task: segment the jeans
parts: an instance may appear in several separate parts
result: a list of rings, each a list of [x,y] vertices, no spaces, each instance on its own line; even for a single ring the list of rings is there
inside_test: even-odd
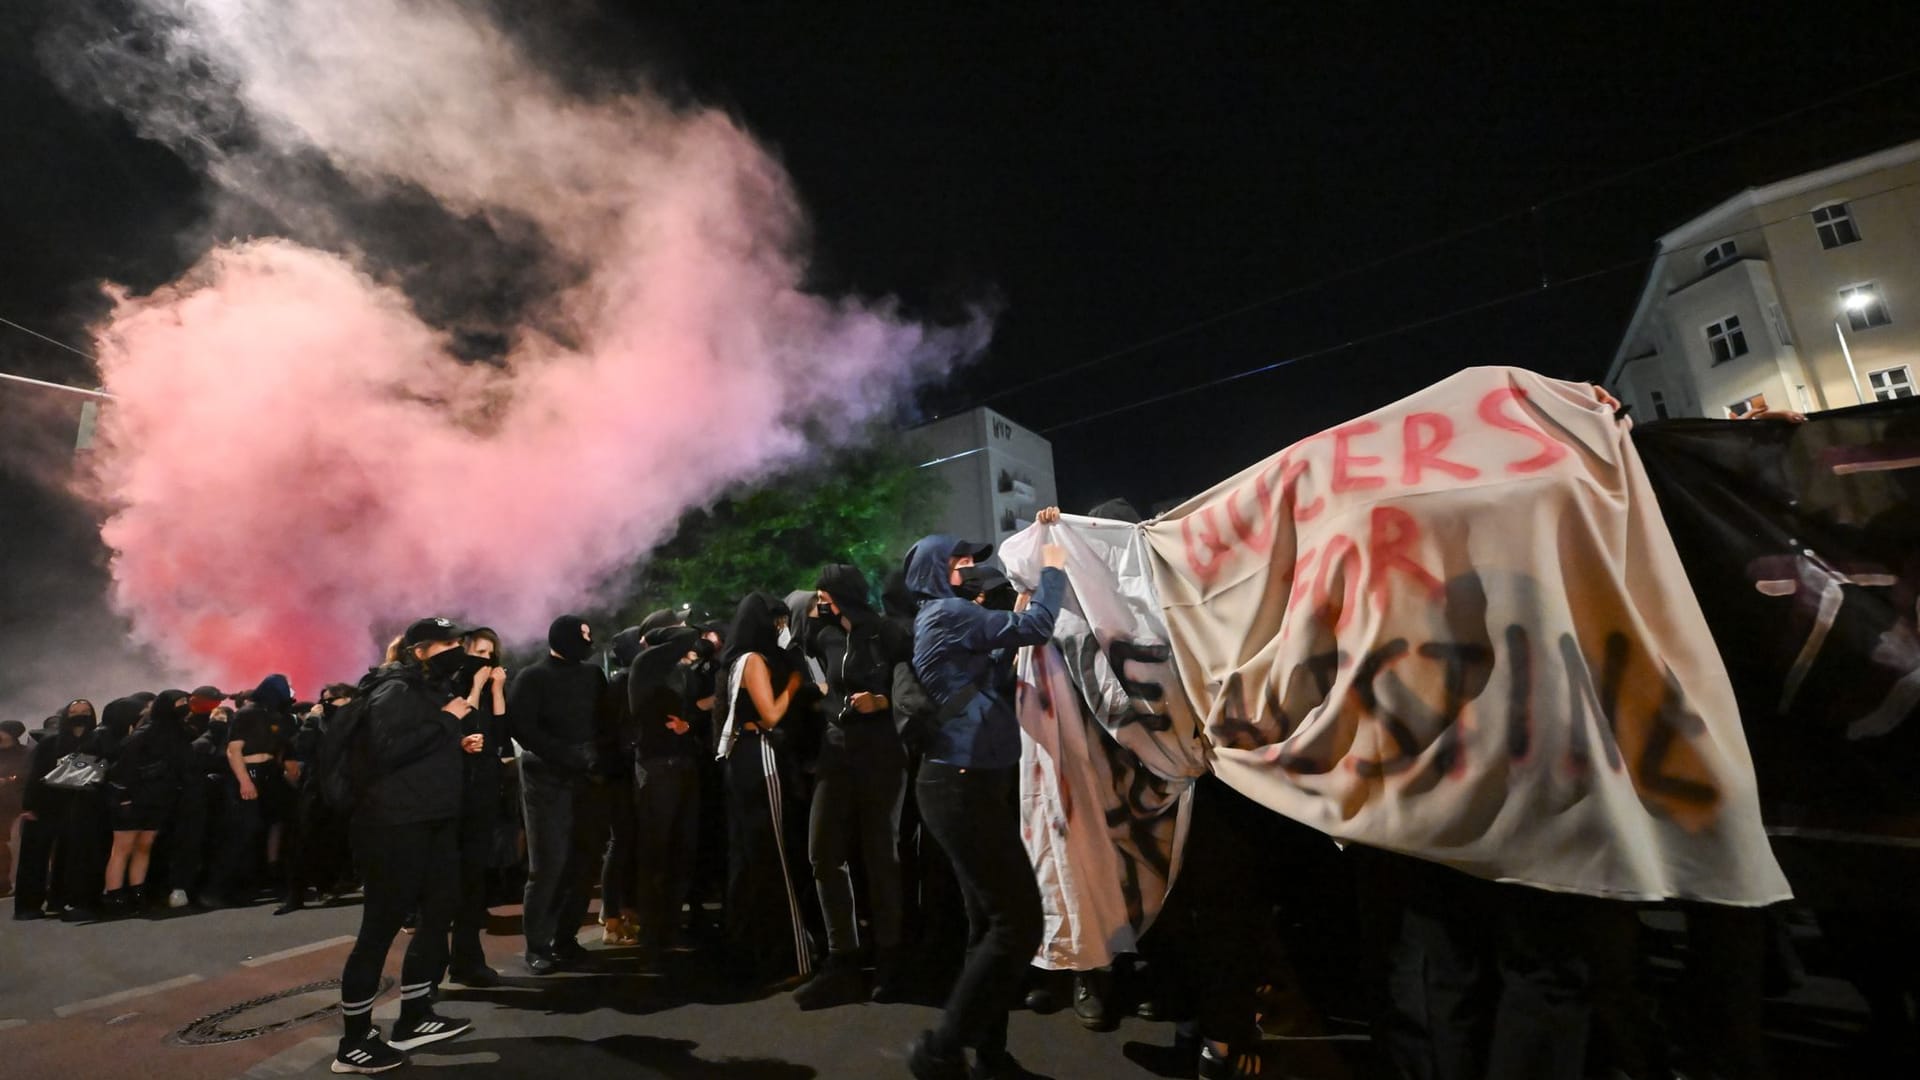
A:
[[[694,869],[700,825],[701,782],[700,761],[691,757],[662,757],[639,760],[635,769],[636,838],[634,856],[637,869],[636,907],[640,918],[640,944],[656,951],[669,945],[678,926],[681,905],[688,899]]]
[[[575,943],[589,905],[594,860],[600,851],[601,836],[594,831],[588,781],[583,777],[557,769],[524,751],[521,757],[521,788],[528,848],[528,870],[524,904],[523,924],[529,953],[549,954],[560,941]]]
[[[876,944],[885,949],[899,946],[902,934],[902,874],[896,842],[905,790],[905,754],[887,714],[877,719],[830,725],[823,738],[810,821],[809,852],[813,877],[826,922],[828,948],[832,954],[847,955],[857,950],[850,857],[857,843],[865,872]]]
[[[408,913],[418,908],[418,929],[408,944],[401,971],[403,1014],[424,1010],[447,965],[448,930],[458,898],[457,821],[448,820],[395,826],[357,820],[353,827],[353,851],[365,874],[363,911],[358,937],[345,963],[341,981],[341,997],[349,1039],[367,1031],[385,958]]]
[[[603,917],[616,916],[637,906],[634,892],[637,869],[635,846],[636,814],[633,780],[629,770],[623,768],[619,774],[608,777],[598,792],[604,803],[607,832],[603,856],[604,864],[600,880]]]
[[[967,908],[971,939],[964,966],[951,992],[935,1040],[939,1049],[951,1052],[967,1046],[991,1052],[1004,1049],[1008,1013],[1021,993],[1023,974],[1034,957],[1043,936],[1043,916],[1037,880],[1022,839],[1016,798],[1017,768],[973,769],[926,761],[921,768],[915,792],[925,824],[951,860]]]

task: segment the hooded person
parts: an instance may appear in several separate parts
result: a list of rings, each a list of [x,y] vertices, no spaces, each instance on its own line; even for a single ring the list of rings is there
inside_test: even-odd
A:
[[[591,789],[601,770],[597,738],[615,722],[607,680],[600,668],[587,662],[596,647],[586,619],[567,613],[552,621],[548,635],[549,654],[515,674],[506,697],[511,733],[520,750],[521,795],[528,845],[528,866],[523,920],[527,945],[525,964],[535,975],[551,974],[563,963],[578,963],[587,957],[576,936],[587,911],[598,860],[606,841],[604,819]]]
[[[367,704],[354,768],[364,768],[349,825],[355,859],[365,878],[360,927],[339,981],[344,1029],[332,1069],[335,1073],[375,1073],[405,1063],[401,1052],[464,1034],[472,1023],[435,1014],[431,1005],[448,963],[449,934],[460,892],[458,832],[464,785],[463,726],[492,684],[487,668],[474,668],[463,646],[465,633],[446,618],[422,618],[407,626],[395,660],[375,670],[362,684]],[[410,912],[418,912],[417,930],[409,942],[400,970],[400,1011],[389,1040],[383,1040],[371,1017],[388,951]]]
[[[109,811],[113,833],[112,848],[106,868],[104,908],[110,913],[123,914],[142,907],[155,841],[173,813],[190,766],[189,696],[185,690],[172,689],[161,692],[146,708],[147,719],[122,741],[108,773]]]
[[[69,827],[78,793],[47,787],[45,777],[61,759],[78,751],[97,726],[92,703],[77,698],[60,711],[58,728],[35,742],[23,794],[21,820],[21,850],[17,876],[14,918],[18,920],[40,919],[51,913],[65,917],[69,907],[83,915],[98,893],[72,894],[72,883],[79,875],[72,866],[89,862],[88,843],[77,843]]]
[[[157,844],[163,853],[169,890],[168,907],[177,909],[187,907],[201,892],[213,830],[212,823],[229,768],[224,757],[228,723],[221,719],[225,694],[215,686],[201,685],[190,692],[186,724],[191,740],[188,757],[189,764],[173,815]]]
[[[249,901],[263,853],[269,881],[283,881],[279,859],[284,823],[292,817],[293,795],[284,766],[297,726],[290,712],[294,696],[287,676],[275,673],[264,678],[234,714],[226,735],[224,754],[228,773],[222,777],[223,808],[218,823],[217,855],[203,902],[216,907]]]
[[[700,830],[702,763],[708,743],[708,725],[693,696],[700,691],[691,669],[701,660],[703,639],[701,630],[673,621],[658,621],[647,631],[625,688],[636,737],[634,783],[636,814],[635,859],[636,942],[642,947],[642,964],[655,966],[680,933],[679,914],[690,893]]]
[[[727,808],[728,852],[725,935],[733,974],[747,982],[812,972],[812,942],[803,918],[789,833],[797,808],[792,760],[781,752],[775,735],[797,706],[803,678],[780,639],[780,622],[790,616],[784,606],[763,593],[746,596],[738,606],[721,660],[723,684],[714,705]]]
[[[826,687],[825,712],[829,719],[822,736],[809,824],[808,848],[814,882],[826,923],[828,955],[820,973],[793,994],[803,1010],[847,1003],[863,997],[850,858],[857,849],[864,867],[876,960],[875,1001],[899,1000],[901,991],[902,885],[897,836],[906,780],[906,756],[894,726],[891,698],[894,665],[911,659],[911,638],[873,608],[866,576],[854,565],[833,563],[819,574],[806,645],[809,662],[819,665]]]
[[[909,1049],[909,1068],[921,1080],[968,1077],[965,1049],[975,1050],[974,1076],[1016,1075],[1017,1069],[1006,1049],[1007,1014],[1021,992],[1021,981],[1043,935],[1043,912],[1034,870],[1023,843],[1016,796],[1021,734],[1007,675],[1016,649],[1047,642],[1066,590],[1065,550],[1048,543],[1038,589],[1024,612],[993,611],[955,594],[963,570],[991,554],[991,548],[936,534],[918,542],[905,559],[907,584],[919,600],[911,667],[939,712],[916,783],[916,797],[927,827],[951,860],[967,904],[972,942],[938,1028],[921,1033]],[[1050,508],[1037,515],[1040,525],[1057,523],[1058,511]]]

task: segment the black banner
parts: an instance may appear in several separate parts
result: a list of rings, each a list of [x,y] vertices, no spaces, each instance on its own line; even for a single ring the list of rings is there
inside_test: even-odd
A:
[[[1920,852],[1920,512],[1920,400],[1901,400],[1818,414],[1804,422],[1680,420],[1640,426],[1634,437],[1695,590],[1734,682],[1755,761],[1766,822],[1798,891],[1848,888],[1843,882],[1819,882],[1804,861],[1832,859],[1836,845],[1903,862]]]

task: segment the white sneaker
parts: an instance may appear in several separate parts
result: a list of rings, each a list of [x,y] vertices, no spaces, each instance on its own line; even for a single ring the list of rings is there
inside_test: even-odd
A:
[[[188,895],[184,889],[173,889],[169,895],[168,900],[168,906],[172,909],[179,909],[188,906],[189,902]]]

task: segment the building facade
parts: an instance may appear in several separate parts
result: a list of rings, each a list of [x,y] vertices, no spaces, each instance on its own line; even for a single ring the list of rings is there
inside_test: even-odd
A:
[[[1677,417],[1735,418],[1760,409],[1816,411],[1915,394],[1920,359],[1920,145],[1919,140],[1739,194],[1661,237],[1653,266],[1605,382],[1642,419]]]
[[[989,408],[981,407],[918,427],[911,435],[928,458],[923,466],[945,483],[946,501],[937,527],[943,532],[965,539],[996,544],[1031,524],[1038,510],[1057,501],[1051,444]]]

